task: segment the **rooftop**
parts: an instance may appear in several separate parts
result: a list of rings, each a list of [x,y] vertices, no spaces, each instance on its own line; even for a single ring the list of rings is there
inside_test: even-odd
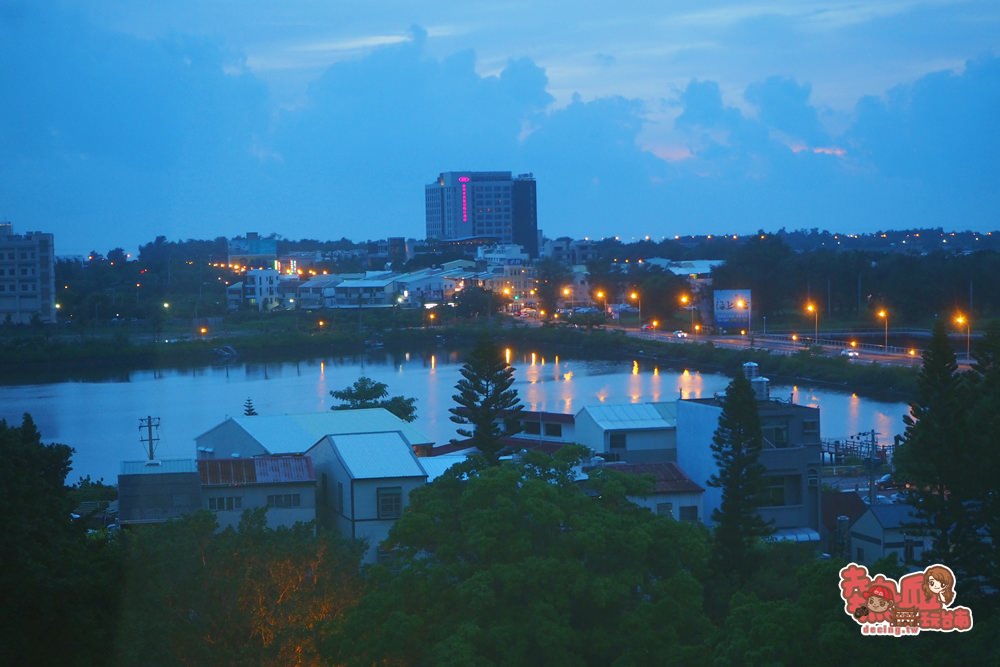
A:
[[[262,456],[249,459],[206,459],[198,460],[197,464],[201,485],[238,486],[257,484],[268,484],[314,482],[315,478],[311,458],[307,456]]]
[[[671,428],[676,427],[676,419],[669,420],[652,404],[641,403],[637,404],[601,405],[585,406],[577,415],[577,419],[582,413],[587,413],[603,430],[646,430]]]
[[[675,463],[669,462],[662,463],[626,464],[604,464],[606,469],[634,475],[651,475],[654,479],[654,485],[651,493],[703,493],[705,489],[691,480]]]
[[[195,459],[163,459],[159,460],[121,461],[121,475],[171,474],[182,473],[198,473]]]
[[[389,432],[354,433],[328,436],[343,464],[352,478],[359,479],[412,477],[427,477],[426,473],[413,453],[411,444],[402,432]]]

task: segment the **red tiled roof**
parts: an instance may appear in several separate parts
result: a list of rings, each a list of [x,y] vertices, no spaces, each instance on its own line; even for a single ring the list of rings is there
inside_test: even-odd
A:
[[[653,493],[700,493],[705,491],[702,487],[688,478],[684,472],[674,463],[670,462],[657,463],[611,464],[606,465],[607,469],[629,474],[642,475],[652,475],[654,479]]]
[[[260,456],[249,459],[201,459],[197,461],[200,483],[207,486],[239,486],[255,484],[267,484],[305,482],[315,481],[311,458],[307,456]]]

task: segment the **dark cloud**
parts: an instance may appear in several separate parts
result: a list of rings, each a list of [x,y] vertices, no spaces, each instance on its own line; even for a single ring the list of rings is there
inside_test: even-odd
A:
[[[915,225],[994,226],[999,203],[992,162],[999,148],[993,118],[1000,103],[1000,65],[995,57],[973,61],[962,71],[931,74],[880,97],[860,100],[848,131],[832,135],[823,126],[808,83],[781,77],[765,78],[744,90],[747,111],[725,102],[718,82],[694,79],[676,97],[676,129],[691,157],[668,163],[638,145],[647,121],[643,103],[619,97],[582,100],[554,110],[545,71],[529,59],[512,59],[496,76],[480,76],[471,50],[436,59],[428,53],[426,32],[416,27],[410,39],[331,66],[312,84],[304,106],[279,111],[262,83],[242,68],[242,57],[212,40],[183,37],[149,40],[101,31],[74,16],[54,15],[26,3],[0,13],[0,90],[13,91],[0,106],[0,213],[20,229],[54,230],[60,252],[138,245],[162,233],[170,238],[205,238],[254,230],[297,238],[419,236],[423,235],[423,187],[441,171],[464,169],[532,170],[538,179],[540,224],[549,235],[664,235],[822,226],[846,231]]]

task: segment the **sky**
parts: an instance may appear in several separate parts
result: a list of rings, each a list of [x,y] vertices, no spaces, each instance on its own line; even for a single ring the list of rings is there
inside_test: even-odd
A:
[[[540,227],[547,236],[650,238],[819,228],[851,233],[918,227],[1000,230],[1000,129],[1000,4],[994,0],[756,1],[593,2],[589,0],[422,2],[407,0],[148,0],[4,0],[0,5],[0,214],[17,232],[53,231],[60,256],[121,247],[131,252],[161,235],[172,241],[236,236],[251,231],[294,239],[369,239],[424,236],[423,187],[443,171],[499,170],[536,175]]]

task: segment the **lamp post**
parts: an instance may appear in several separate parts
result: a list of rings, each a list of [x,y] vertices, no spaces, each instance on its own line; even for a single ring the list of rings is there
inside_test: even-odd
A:
[[[888,349],[888,323],[889,319],[887,310],[882,309],[878,312],[878,316],[884,320],[885,328],[885,336],[884,349],[887,353]]]
[[[639,294],[636,290],[630,293],[630,299],[637,301],[639,320],[638,326],[641,330],[642,322],[641,299]]]
[[[690,303],[691,299],[686,293],[680,297],[680,301],[685,309],[689,310],[691,319],[690,330],[690,334],[694,336],[694,311],[696,307]]]
[[[806,308],[807,312],[814,314],[814,338],[813,343],[814,345],[818,344],[818,309],[813,303],[809,303]]]
[[[597,299],[603,299],[604,309],[603,313],[606,318],[608,313],[607,300],[606,294],[603,290],[599,290],[596,294]]]
[[[971,358],[971,340],[971,319],[960,313],[955,318],[955,323],[960,326],[965,325],[966,329],[966,362],[968,363]]]
[[[737,302],[737,307],[740,309],[746,309],[748,314],[746,333],[748,339],[748,343],[752,345],[751,326],[751,319],[752,307],[749,301],[745,301],[744,299],[739,299]]]

